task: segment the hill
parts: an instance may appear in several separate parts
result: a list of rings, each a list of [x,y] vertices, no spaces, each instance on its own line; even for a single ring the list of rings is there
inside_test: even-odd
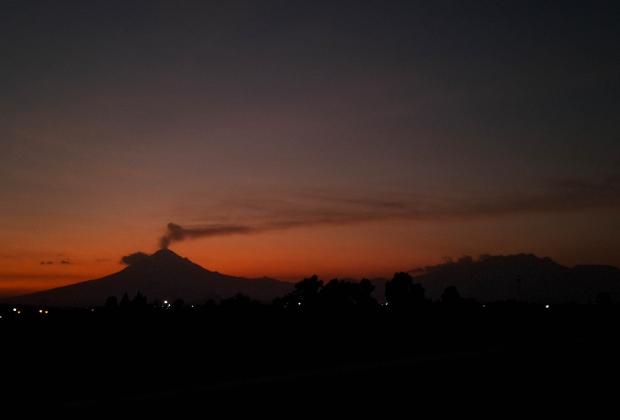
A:
[[[591,265],[583,265],[570,268],[559,264],[548,258],[543,258],[530,254],[519,254],[515,255],[483,256],[476,260],[466,256],[456,261],[427,267],[414,277],[415,281],[422,284],[430,298],[438,299],[447,286],[455,286],[463,297],[471,297],[483,302],[509,300],[544,303],[565,303],[570,302],[585,303],[594,302],[599,293],[609,293],[613,301],[620,301],[620,269],[611,266]]]
[[[108,296],[115,296],[119,298],[126,292],[131,298],[140,292],[150,300],[168,300],[183,299],[187,302],[203,302],[209,299],[220,299],[233,296],[237,293],[242,293],[258,300],[269,301],[278,296],[288,293],[292,288],[291,284],[267,278],[251,279],[231,276],[208,270],[168,249],[162,249],[151,255],[138,253],[133,255],[140,257],[126,261],[129,265],[121,271],[101,278],[12,298],[7,301],[14,303],[55,306],[90,306],[103,304]]]

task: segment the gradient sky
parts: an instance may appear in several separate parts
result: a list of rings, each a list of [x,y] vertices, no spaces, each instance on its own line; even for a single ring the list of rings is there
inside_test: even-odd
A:
[[[120,269],[119,258],[135,251],[155,252],[169,221],[194,231],[220,232],[171,243],[170,248],[208,268],[230,274],[295,279],[314,273],[324,276],[382,276],[464,255],[532,252],[569,265],[581,263],[620,264],[620,7],[617,1],[374,1],[337,2],[303,1],[200,2],[180,1],[6,1],[0,7],[0,295],[16,294],[97,277]]]

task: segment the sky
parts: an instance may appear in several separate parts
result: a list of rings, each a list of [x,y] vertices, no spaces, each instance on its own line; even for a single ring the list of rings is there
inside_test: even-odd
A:
[[[53,1],[5,0],[0,9],[0,296],[23,293],[99,277],[122,269],[121,257],[137,251],[154,252],[163,244],[207,268],[233,275],[294,280],[316,273],[324,277],[379,277],[468,255],[532,252],[567,265],[590,263],[620,265],[620,24],[620,6],[614,1],[259,1],[194,2],[186,1]]]

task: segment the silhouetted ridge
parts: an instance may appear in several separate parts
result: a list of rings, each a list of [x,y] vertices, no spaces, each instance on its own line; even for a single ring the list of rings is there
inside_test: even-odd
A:
[[[484,255],[476,259],[465,257],[416,271],[412,279],[426,291],[426,297],[436,301],[443,300],[475,299],[481,302],[512,301],[539,303],[595,303],[604,295],[607,300],[620,301],[620,269],[609,266],[583,265],[570,268],[561,265],[546,257],[542,258],[532,254],[498,255]],[[139,252],[123,257],[122,262],[128,266],[116,273],[102,278],[10,299],[8,302],[65,306],[81,306],[98,305],[110,296],[135,296],[139,293],[151,301],[181,299],[187,302],[203,302],[209,299],[219,300],[231,297],[241,293],[256,300],[267,301],[284,296],[292,290],[292,284],[267,278],[247,279],[231,276],[208,270],[166,248],[149,255]],[[374,279],[374,298],[383,302],[387,297],[384,292],[386,280]],[[330,297],[339,296],[335,291],[349,290],[341,278],[326,288]],[[408,286],[401,288],[409,290],[415,296],[415,290]],[[443,296],[447,288],[450,292]]]
[[[162,248],[150,255],[151,258],[160,260],[177,261],[190,261],[186,258],[180,256],[168,248]]]
[[[203,302],[209,299],[217,300],[230,297],[240,293],[261,301],[269,301],[290,291],[293,285],[272,279],[249,279],[231,276],[208,270],[168,249],[161,249],[152,254],[135,253],[123,258],[123,262],[129,264],[123,270],[102,278],[48,290],[11,299],[15,303],[41,304],[61,306],[83,306],[98,305],[111,295],[119,298],[125,294],[132,297],[139,293],[147,297],[150,301],[182,299],[187,302]]]
[[[455,286],[464,297],[474,298],[484,302],[507,300],[544,303],[567,302],[579,302],[583,303],[594,302],[600,292],[610,293],[615,299],[620,298],[620,270],[614,267],[590,265],[571,268],[560,265],[548,257],[541,257],[531,254],[517,254],[515,255],[484,255],[477,259],[465,256],[458,260],[424,268],[420,274],[415,276],[416,281],[421,283],[432,298],[437,299],[447,287]]]

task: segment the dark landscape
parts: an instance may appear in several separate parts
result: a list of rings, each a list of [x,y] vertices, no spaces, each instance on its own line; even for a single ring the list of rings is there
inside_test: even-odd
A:
[[[28,411],[59,410],[86,414],[99,411],[135,410],[142,413],[190,413],[207,407],[243,415],[249,408],[284,413],[313,400],[312,410],[338,409],[353,413],[373,409],[390,416],[415,401],[421,412],[439,410],[451,413],[457,404],[469,412],[502,409],[506,405],[519,406],[515,410],[539,409],[567,408],[567,397],[589,406],[596,397],[602,407],[614,401],[611,388],[600,376],[616,374],[619,368],[617,330],[620,307],[615,301],[620,280],[614,267],[578,267],[570,269],[533,255],[487,256],[476,261],[466,258],[425,269],[425,274],[396,273],[391,280],[319,280],[315,275],[293,284],[267,279],[241,279],[210,272],[165,248],[108,277],[11,299],[0,306],[4,359],[17,362],[4,371],[5,403]],[[522,299],[524,295],[550,298],[527,286],[538,282],[555,291],[553,300]],[[507,279],[515,279],[520,295],[488,297],[491,289],[508,290]],[[437,300],[428,298],[424,286],[442,281],[447,285]],[[462,298],[458,286],[464,286],[471,294]],[[560,298],[578,296],[583,302]],[[203,296],[186,301],[181,297]]]

